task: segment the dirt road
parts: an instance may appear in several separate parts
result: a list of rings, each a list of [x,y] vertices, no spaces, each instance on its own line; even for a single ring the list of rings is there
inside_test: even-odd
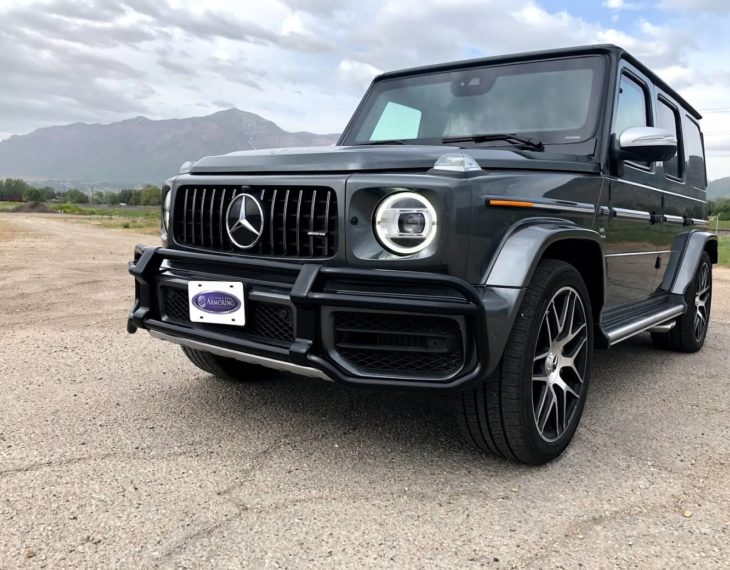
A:
[[[351,391],[330,383],[284,375],[248,384],[229,383],[203,374],[186,361],[176,346],[125,332],[126,313],[131,302],[132,280],[125,270],[134,243],[156,239],[64,221],[57,216],[0,214],[0,382],[0,568],[67,567],[409,567],[432,568],[719,567],[730,559],[730,270],[716,270],[713,317],[706,348],[697,356],[656,352],[645,335],[596,356],[591,391],[581,426],[572,446],[560,460],[541,468],[521,467],[477,454],[461,443],[444,401],[432,396]]]

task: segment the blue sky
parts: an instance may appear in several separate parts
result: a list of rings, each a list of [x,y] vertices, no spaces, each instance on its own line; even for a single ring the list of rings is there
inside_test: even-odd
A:
[[[0,77],[0,138],[28,132],[39,127],[74,122],[108,122],[141,115],[156,119],[202,115],[233,106],[263,115],[289,130],[336,132],[342,129],[373,76],[381,71],[464,58],[595,43],[616,43],[628,49],[658,73],[704,114],[710,178],[730,175],[730,0],[510,0],[264,0],[205,0],[0,0]]]

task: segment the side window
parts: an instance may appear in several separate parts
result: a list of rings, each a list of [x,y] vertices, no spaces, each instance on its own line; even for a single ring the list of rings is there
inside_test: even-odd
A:
[[[657,126],[673,133],[678,141],[678,148],[677,153],[670,161],[664,161],[663,166],[665,175],[680,178],[682,177],[682,157],[681,130],[679,126],[680,116],[676,109],[667,104],[666,102],[660,99],[657,106]]]
[[[614,121],[613,133],[618,136],[627,128],[641,126],[649,126],[649,104],[646,90],[638,83],[634,80],[626,75],[622,75],[619,84],[619,94]]]
[[[619,84],[619,93],[617,105],[614,118],[613,133],[617,138],[626,128],[632,127],[651,126],[649,98],[648,93],[644,87],[627,75],[622,73]],[[651,164],[640,162],[640,165],[646,168],[650,168]]]
[[[690,183],[699,188],[706,188],[706,177],[704,151],[702,138],[699,127],[693,120],[687,117],[684,123],[685,127],[684,132],[684,145],[686,150],[687,170],[687,178]]]
[[[422,115],[421,111],[417,109],[391,101],[386,104],[369,140],[371,141],[380,141],[396,139],[413,139],[418,138]]]

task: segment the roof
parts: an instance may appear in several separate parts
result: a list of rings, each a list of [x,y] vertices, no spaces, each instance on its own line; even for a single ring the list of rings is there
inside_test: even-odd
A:
[[[376,77],[374,81],[440,72],[489,65],[527,61],[541,59],[587,55],[613,55],[616,59],[623,58],[639,69],[655,84],[671,96],[697,119],[701,119],[701,114],[670,86],[655,73],[623,48],[610,44],[600,44],[512,54],[442,63],[387,72]]]

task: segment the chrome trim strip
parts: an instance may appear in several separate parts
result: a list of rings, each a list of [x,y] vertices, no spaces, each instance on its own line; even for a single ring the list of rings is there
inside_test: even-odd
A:
[[[665,222],[672,223],[680,224],[684,224],[685,220],[683,216],[669,215],[665,214],[664,216]]]
[[[701,226],[705,226],[705,227],[709,225],[709,221],[708,220],[692,218],[692,224],[694,225]]]
[[[552,203],[534,202],[534,209],[541,209],[555,211],[559,211],[590,214],[595,214],[595,207],[589,204],[580,203],[570,204]]]
[[[646,211],[635,210],[629,209],[613,207],[611,212],[617,217],[636,219],[651,221],[651,213]]]
[[[684,195],[654,187],[631,181],[624,179],[613,178],[609,177],[608,180],[616,182],[620,182],[626,184],[651,190],[659,192],[665,194],[699,202],[704,204],[708,201]]]
[[[662,250],[660,251],[633,252],[623,253],[619,253],[605,254],[604,258],[605,257],[617,257],[630,256],[649,255],[670,254],[673,252],[670,250]]]
[[[273,369],[309,377],[313,377],[322,379],[332,381],[325,373],[317,369],[298,365],[287,362],[252,354],[244,353],[189,339],[171,335],[157,331],[150,330],[149,332],[152,337],[188,347],[197,350],[205,351],[222,357],[234,359],[243,362],[262,366]]]
[[[610,345],[614,345],[645,331],[663,324],[683,314],[685,310],[684,305],[676,305],[665,309],[653,315],[648,316],[623,326],[613,331],[607,333]]]

